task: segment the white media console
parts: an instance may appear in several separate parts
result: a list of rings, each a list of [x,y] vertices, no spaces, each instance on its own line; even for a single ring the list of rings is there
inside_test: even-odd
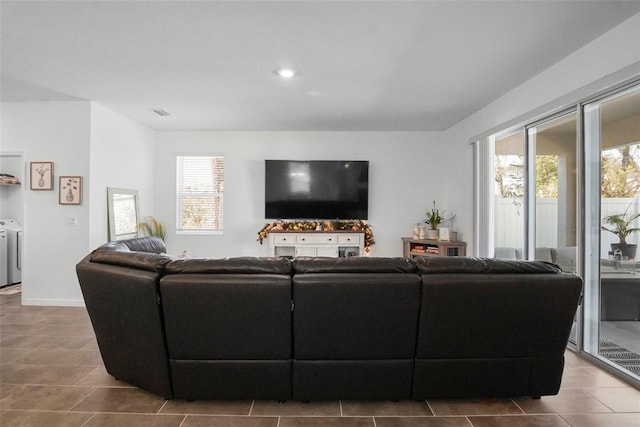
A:
[[[269,234],[269,244],[272,256],[296,257],[300,256],[319,257],[337,257],[360,256],[364,256],[364,249],[365,237],[363,232],[339,231],[271,231]]]

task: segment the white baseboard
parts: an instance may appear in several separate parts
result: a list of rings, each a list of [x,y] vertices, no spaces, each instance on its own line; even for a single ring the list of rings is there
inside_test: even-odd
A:
[[[84,300],[53,299],[32,299],[22,297],[22,305],[33,306],[50,306],[73,307],[85,307],[85,304]]]

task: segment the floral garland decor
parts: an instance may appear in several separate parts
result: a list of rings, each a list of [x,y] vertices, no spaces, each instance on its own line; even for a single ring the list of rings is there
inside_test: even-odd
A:
[[[316,221],[302,221],[286,222],[278,220],[267,224],[259,231],[257,240],[261,245],[271,231],[332,231],[336,230],[341,231],[346,231],[363,232],[365,236],[364,248],[365,252],[369,252],[371,246],[375,243],[370,225],[361,220],[338,220]]]

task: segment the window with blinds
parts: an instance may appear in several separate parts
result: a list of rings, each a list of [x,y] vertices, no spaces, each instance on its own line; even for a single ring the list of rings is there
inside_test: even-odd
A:
[[[223,198],[224,176],[224,156],[177,156],[176,181],[177,188],[176,213],[176,233],[220,233],[223,229]]]

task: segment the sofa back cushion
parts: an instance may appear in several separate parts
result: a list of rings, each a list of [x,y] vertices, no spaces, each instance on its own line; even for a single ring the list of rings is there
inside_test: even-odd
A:
[[[355,257],[333,258],[326,258],[298,257],[293,262],[293,266],[294,274],[302,274],[315,273],[319,274],[326,273],[413,273],[417,270],[415,264],[407,258],[399,257],[392,257],[388,258],[380,257]]]
[[[109,242],[99,247],[98,250],[118,250],[154,253],[166,253],[166,248],[164,242],[159,237],[147,236],[145,237],[140,237]]]
[[[539,261],[543,261],[551,263],[553,263],[552,250],[551,248],[547,247],[539,247],[535,248],[535,260]]]
[[[91,254],[90,261],[94,263],[107,264],[146,271],[158,272],[162,272],[167,264],[171,261],[171,257],[164,254],[140,252],[132,252],[128,250],[112,250],[98,249]]]
[[[271,274],[290,275],[291,271],[291,261],[286,258],[280,257],[265,257],[261,258],[253,257],[237,257],[233,258],[213,259],[204,258],[174,259],[166,266],[166,274]]]
[[[117,266],[112,263],[90,262],[86,259],[76,265],[77,274],[87,310],[93,326],[102,358],[107,371],[115,377],[168,398],[172,395],[162,316],[158,298],[158,281],[161,274],[153,268],[141,268],[133,263],[120,262]],[[161,255],[129,252],[125,254],[134,258]],[[96,251],[93,256],[112,255],[119,253],[112,251]],[[145,266],[153,264],[142,262]]]
[[[170,358],[176,360],[284,360],[291,358],[291,277],[287,274],[261,274],[191,273],[181,274],[166,274],[160,282],[167,341]]]
[[[426,274],[422,276],[423,288],[416,357],[420,359],[451,358],[533,357],[549,355],[562,355],[565,349],[582,288],[582,281],[578,276],[561,274],[540,274],[522,273],[492,274],[449,273],[445,274]]]
[[[420,274],[426,275],[433,274],[520,274],[524,273],[535,274],[557,274],[561,272],[559,267],[551,263],[543,261],[526,261],[476,257],[422,257],[416,260],[417,270]]]
[[[420,297],[420,276],[410,272],[414,268],[412,263],[400,260],[368,258],[366,262],[342,263],[338,260],[305,259],[295,262],[296,273],[293,277],[294,315],[294,358],[300,360],[372,360],[413,358]],[[337,264],[336,272],[331,272],[330,266],[332,262]],[[355,263],[361,270],[354,268]]]
[[[88,261],[103,264],[113,265],[154,272],[162,272],[165,266],[172,258],[165,254],[166,249],[163,241],[156,237],[142,237],[136,238],[114,241],[102,245],[92,252],[83,262]]]
[[[518,253],[516,248],[512,247],[495,247],[494,252],[494,257],[498,259],[504,259],[515,260],[521,258],[519,253]]]

